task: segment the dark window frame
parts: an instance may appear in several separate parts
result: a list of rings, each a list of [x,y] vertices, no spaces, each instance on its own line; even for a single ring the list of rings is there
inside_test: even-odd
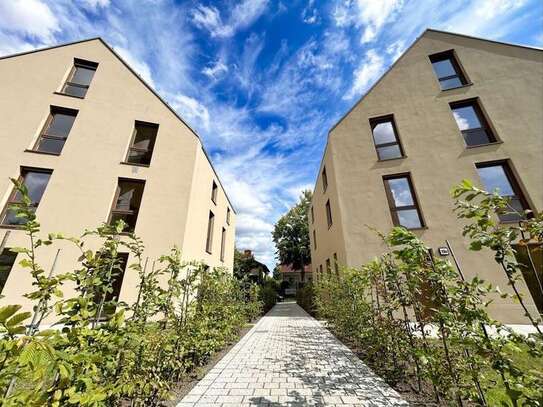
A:
[[[498,137],[495,130],[483,108],[479,98],[471,98],[454,101],[449,103],[449,106],[453,115],[453,118],[462,136],[466,148],[473,148],[501,143],[501,141]],[[479,122],[481,123],[482,127],[465,130],[460,130],[454,116],[454,108],[460,108],[467,107],[472,106]],[[468,144],[466,137],[471,134],[475,134],[483,130],[489,139],[489,143],[477,144]]]
[[[528,214],[527,218],[533,217],[535,212],[530,204],[526,195],[514,171],[510,160],[507,159],[503,160],[497,160],[475,163],[476,169],[500,166],[503,168],[507,179],[515,195],[513,196],[503,196],[508,198],[514,197],[519,200],[524,210],[528,210],[532,211]],[[516,223],[523,219],[513,220],[503,220],[498,216],[500,223]],[[486,191],[490,193],[494,191]],[[486,186],[482,185],[485,189]]]
[[[61,89],[60,94],[74,97],[84,99],[91,85],[83,85],[76,82],[72,82],[78,66],[79,67],[95,71],[96,73],[99,64],[95,62],[90,61],[77,58],[74,58],[73,64],[69,74]],[[83,96],[75,95],[68,93],[64,90],[69,86],[78,88],[85,89],[85,93]],[[94,80],[94,73],[92,78]]]
[[[339,275],[339,267],[337,253],[333,253],[334,264],[334,268],[336,275]]]
[[[227,225],[230,225],[231,217],[231,211],[229,207],[227,207],[226,217],[226,221]]]
[[[4,277],[0,278],[0,294],[2,293],[13,269],[13,267],[16,263],[17,258],[18,254],[19,253],[15,252],[9,248],[3,248],[0,252],[0,257],[9,257],[13,258],[11,264],[7,263],[3,263],[4,266],[8,266],[10,270],[7,270],[7,274],[4,280]]]
[[[21,201],[15,199],[17,195],[17,189],[13,186],[5,205],[0,215],[0,226],[6,228],[23,228],[24,225],[4,223],[7,213],[10,209],[11,206],[20,205]],[[25,180],[25,174],[30,172],[34,172],[45,173],[50,175],[48,182],[49,183],[51,175],[53,174],[53,169],[48,169],[32,167],[27,167],[25,166],[20,168],[20,173],[18,177],[18,181],[24,184]],[[30,206],[34,208],[35,212],[43,198],[43,194],[38,202],[32,202]]]
[[[325,205],[325,208],[327,219],[328,228],[330,229],[332,227],[333,223],[331,208],[330,200],[328,199]]]
[[[206,251],[208,254],[212,254],[213,245],[214,225],[215,216],[213,212],[209,210],[208,226],[207,226],[206,247]]]
[[[223,226],[221,232],[221,242],[220,261],[223,262],[224,262],[225,256],[225,252],[226,234],[226,230]]]
[[[110,225],[113,217],[115,214],[122,215],[135,215],[135,219],[133,227],[131,229],[129,224],[127,224],[127,228],[122,233],[130,233],[135,231],[137,221],[143,200],[143,193],[144,195],[146,181],[145,180],[129,178],[119,177],[117,181],[116,189],[111,209],[108,218],[107,224]],[[142,196],[141,200],[140,205],[136,210],[129,210],[115,209],[120,195],[121,190],[120,183],[122,182],[138,183],[142,184]]]
[[[211,197],[211,201],[216,205],[217,205],[218,187],[218,186],[215,180],[213,180],[212,183]]]
[[[126,157],[124,162],[128,164],[133,165],[148,167],[150,166],[159,129],[159,124],[137,120],[136,120],[134,124],[134,128],[132,134],[128,150],[127,151]],[[155,133],[154,138],[150,144],[150,147],[146,149],[134,147],[135,142],[137,133],[137,125],[141,126],[150,127],[157,129]],[[130,161],[131,152],[148,153],[150,157],[149,158],[149,163],[141,163]]]
[[[328,187],[328,181],[326,168],[327,167],[323,166],[322,174],[323,192],[327,192],[326,191]]]
[[[393,114],[389,114],[382,116],[374,117],[369,119],[369,122],[372,135],[372,139],[377,156],[378,161],[387,161],[406,158],[405,150],[404,149]],[[373,132],[375,127],[378,125],[386,122],[390,122],[392,126],[394,133],[395,138],[396,142],[390,142],[386,143],[376,144],[375,139]],[[387,159],[381,159],[379,152],[379,148],[389,147],[394,145],[398,146],[401,156]]]
[[[332,271],[331,263],[330,258],[327,258],[325,262],[325,264],[326,270],[328,275],[331,275]]]
[[[437,79],[442,92],[443,91],[460,88],[471,84],[467,75],[461,64],[457,55],[454,49],[449,49],[451,50],[442,51],[428,56],[432,66],[432,70],[436,79]],[[456,74],[443,77],[438,77],[433,67],[433,64],[445,60],[450,60],[454,70]],[[462,85],[448,88],[444,89],[441,85],[442,82],[448,80],[458,78]]]
[[[67,108],[59,106],[51,105],[49,113],[47,118],[32,149],[29,151],[45,154],[59,156],[62,151],[77,117],[79,111],[75,109]],[[49,134],[47,133],[54,119],[54,114],[62,114],[72,116],[74,117],[74,121],[66,138],[56,135]],[[43,139],[47,140],[51,140],[62,141],[63,143],[61,150],[58,153],[39,150],[39,147]]]
[[[385,192],[394,226],[400,226],[410,230],[415,230],[426,229],[427,226],[414,184],[412,180],[411,173],[405,172],[406,173],[392,174],[383,176]],[[413,205],[406,205],[397,207],[391,190],[387,181],[394,179],[401,179],[403,178],[407,179],[411,195],[413,201]],[[399,211],[406,210],[412,210],[416,210],[420,221],[421,226],[414,228],[408,228],[400,224],[398,214]]]
[[[317,249],[317,245],[316,232],[317,231],[313,230],[313,244],[315,252]]]
[[[310,211],[311,212],[311,216],[312,224],[313,224],[315,220],[314,213],[314,208],[315,207],[311,206]]]

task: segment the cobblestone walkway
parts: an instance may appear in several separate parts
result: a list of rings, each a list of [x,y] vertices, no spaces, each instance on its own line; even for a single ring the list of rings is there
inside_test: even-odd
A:
[[[400,396],[375,374],[325,328],[295,303],[280,303],[254,326],[242,339],[192,390],[178,405],[178,407],[231,406],[408,406],[407,402],[401,400]]]

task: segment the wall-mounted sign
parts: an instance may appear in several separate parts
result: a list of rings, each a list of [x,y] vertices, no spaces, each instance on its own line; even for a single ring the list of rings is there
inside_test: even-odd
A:
[[[448,256],[450,253],[448,248],[446,247],[438,247],[438,252],[440,256]]]

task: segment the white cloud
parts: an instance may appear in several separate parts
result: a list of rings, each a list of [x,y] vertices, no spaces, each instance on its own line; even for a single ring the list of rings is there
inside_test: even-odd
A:
[[[99,8],[104,8],[109,6],[110,4],[110,0],[80,0],[82,1],[84,5],[93,10],[97,10]]]
[[[362,31],[361,36],[361,43],[368,43],[375,40],[386,23],[393,20],[396,14],[403,7],[403,0],[341,0],[336,6],[332,15],[337,26],[344,27],[352,25],[359,28]]]
[[[231,37],[238,31],[248,27],[260,17],[267,7],[269,0],[242,0],[235,5],[230,11],[228,18],[224,22],[219,10],[213,6],[206,6],[200,5],[193,10],[192,14],[193,22],[197,27],[208,30],[212,37]]]
[[[191,126],[203,127],[203,129],[208,130],[210,117],[207,108],[195,99],[179,93],[168,98],[172,106]]]
[[[9,32],[22,33],[43,42],[49,43],[53,41],[55,33],[60,32],[59,22],[51,10],[48,5],[39,0],[6,0],[0,2],[0,29],[5,30]]]
[[[228,68],[221,60],[217,60],[213,65],[205,67],[202,71],[202,73],[209,77],[213,79],[217,79],[221,74],[228,72]]]
[[[359,96],[367,90],[380,76],[383,72],[385,67],[384,60],[376,51],[372,49],[367,52],[365,57],[361,64],[354,73],[354,82],[349,92],[344,97],[344,99],[350,99]]]
[[[401,8],[403,1],[401,0],[357,0],[360,21],[364,28],[361,40],[364,43],[373,41],[378,35],[381,29],[388,20],[392,17],[394,12]]]
[[[320,18],[319,14],[317,10],[314,6],[315,0],[308,0],[308,4],[307,5],[302,11],[302,21],[307,24],[315,24],[320,22]]]
[[[403,53],[406,49],[405,42],[402,38],[401,40],[396,41],[391,44],[386,48],[386,52],[391,58],[391,62],[395,62]]]
[[[511,15],[518,9],[526,4],[526,0],[480,0],[473,3],[451,15],[447,15],[443,16],[440,26],[446,30],[471,35],[498,38],[504,35],[509,31],[512,22]]]
[[[156,88],[149,65],[142,60],[137,58],[127,49],[123,47],[116,46],[114,49],[130,67],[134,69],[143,80],[152,87]]]

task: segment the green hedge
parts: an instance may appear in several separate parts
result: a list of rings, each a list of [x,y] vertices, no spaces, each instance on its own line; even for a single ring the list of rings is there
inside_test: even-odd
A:
[[[25,295],[35,303],[34,313],[20,311],[19,304],[0,307],[0,405],[5,406],[109,406],[114,405],[153,406],[170,397],[172,386],[197,367],[206,363],[212,354],[236,339],[240,329],[249,321],[261,314],[262,309],[257,286],[245,291],[237,280],[221,269],[208,270],[203,264],[182,262],[176,248],[159,259],[150,272],[143,264],[144,243],[132,234],[122,234],[124,224],[120,223],[114,226],[105,225],[93,231],[86,231],[81,238],[67,238],[59,234],[40,237],[40,229],[24,185],[14,181],[23,198],[23,205],[16,207],[18,216],[25,220],[25,228],[30,244],[28,248],[15,249],[24,257],[20,263],[32,275],[34,291]],[[76,269],[51,276],[37,262],[37,252],[41,246],[54,244],[57,240],[70,241],[81,251],[80,264]],[[137,303],[129,305],[110,298],[113,278],[122,271],[118,255],[119,251],[130,252],[135,260],[129,267],[139,275],[139,291]],[[40,330],[41,320],[57,315],[59,329]],[[64,297],[62,288],[67,282],[75,288],[74,296]],[[89,239],[103,242],[97,250],[89,250],[86,245]]]

